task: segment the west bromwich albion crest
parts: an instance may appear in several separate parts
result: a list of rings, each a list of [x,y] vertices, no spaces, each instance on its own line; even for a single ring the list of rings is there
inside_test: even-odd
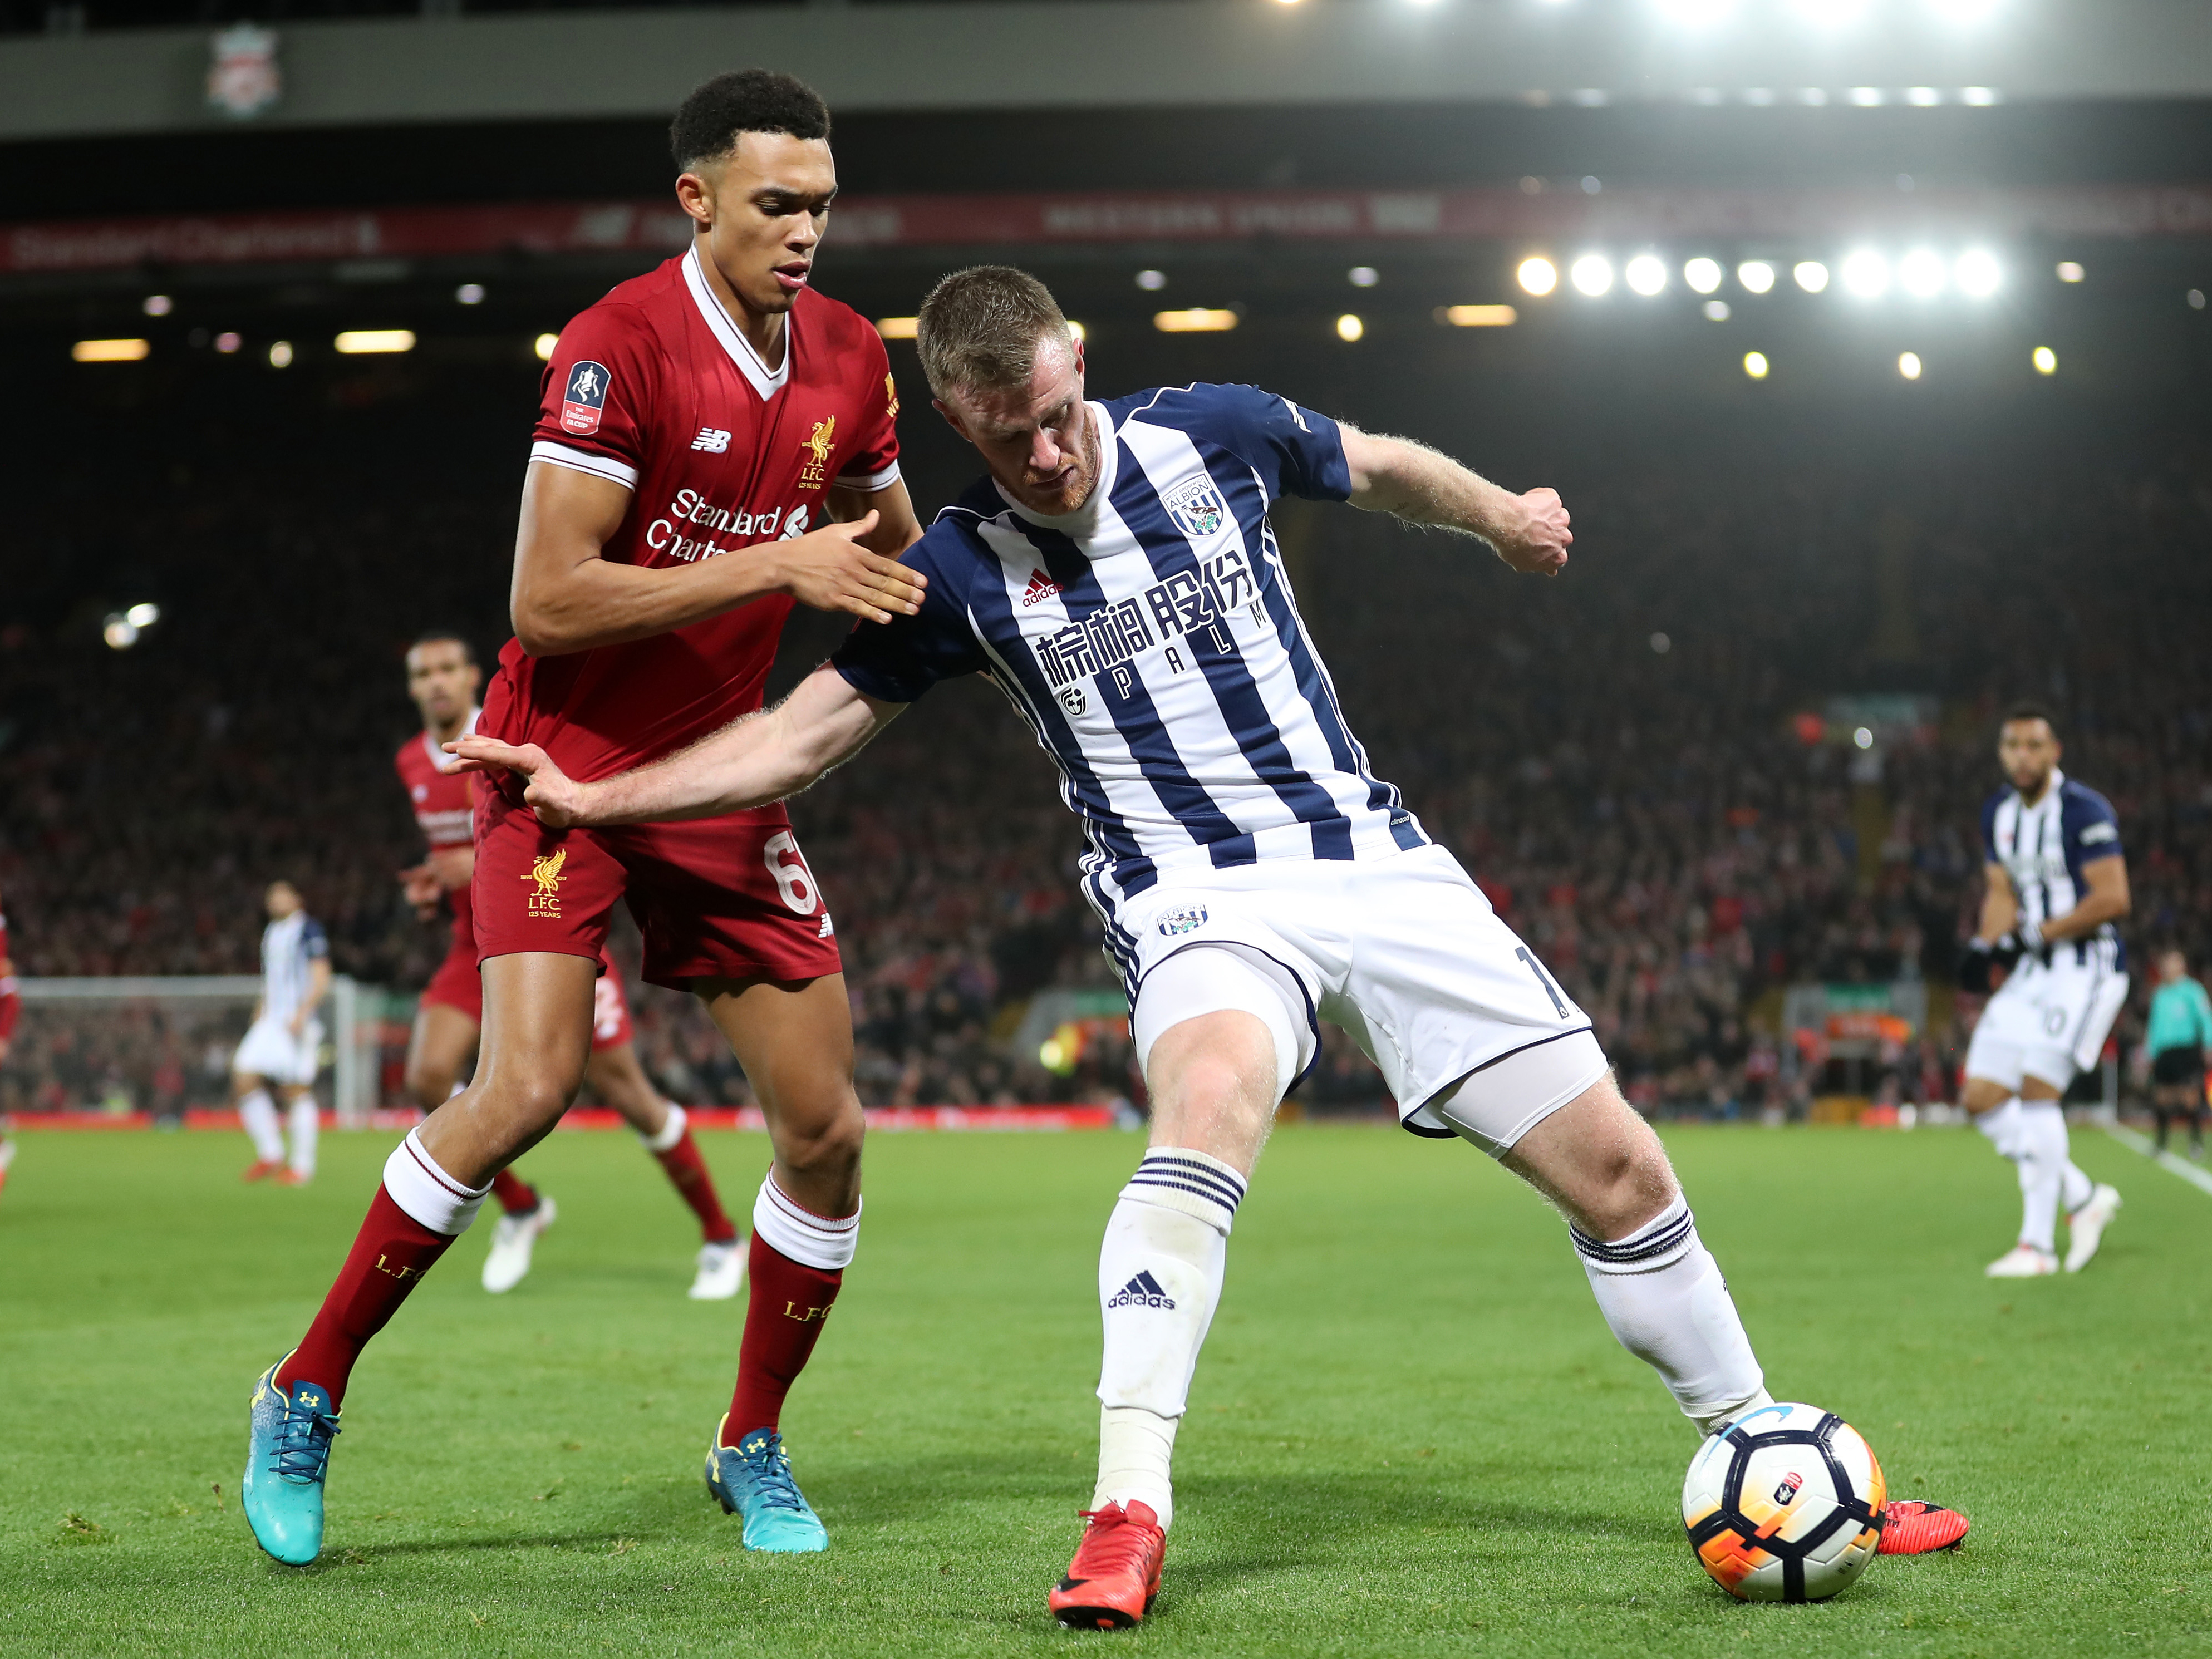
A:
[[[1162,496],[1163,506],[1179,529],[1190,537],[1210,537],[1219,530],[1227,516],[1226,505],[1210,477],[1199,477],[1176,488]]]

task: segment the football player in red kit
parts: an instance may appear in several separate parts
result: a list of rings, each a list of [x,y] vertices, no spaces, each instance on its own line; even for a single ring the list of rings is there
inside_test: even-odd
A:
[[[790,76],[750,70],[712,80],[685,100],[671,129],[678,199],[696,228],[690,251],[614,290],[566,327],[550,358],[522,502],[511,593],[515,630],[486,699],[479,730],[512,744],[538,744],[573,778],[610,776],[690,744],[758,707],[782,623],[794,602],[877,624],[918,611],[924,580],[897,560],[921,533],[897,467],[896,392],[881,340],[866,321],[811,287],[811,267],[837,187],[826,107]],[[830,1312],[857,1235],[862,1113],[853,1089],[851,1017],[830,915],[781,805],[678,823],[564,832],[543,828],[505,773],[479,791],[472,902],[486,1013],[477,1073],[395,1152],[356,1243],[305,1339],[262,1376],[254,1395],[244,1506],[258,1542],[281,1562],[312,1562],[322,1545],[323,1485],[346,1383],[361,1351],[475,1215],[497,1172],[550,1129],[576,1093],[588,1048],[594,982],[611,907],[623,898],[642,927],[646,979],[697,994],[741,1062],[766,1115],[775,1156],[754,1208],[748,1307],[734,1394],[707,1453],[707,1481],[751,1548],[791,1553],[826,1548],[826,1532],[795,1485],[778,1429],[781,1408]]]
[[[394,764],[429,850],[423,864],[400,873],[409,896],[426,921],[446,902],[453,911],[452,947],[420,999],[407,1060],[407,1090],[427,1113],[455,1093],[462,1070],[478,1044],[483,1006],[470,900],[473,862],[473,784],[440,746],[476,730],[482,674],[469,643],[453,631],[434,631],[420,636],[406,654],[408,690],[422,718],[423,732],[399,747]],[[691,1135],[684,1109],[660,1098],[638,1061],[621,974],[603,949],[586,1078],[596,1096],[628,1121],[700,1219],[702,1239],[690,1296],[695,1300],[728,1300],[744,1283],[744,1260],[738,1231],[723,1210],[702,1153]],[[556,1218],[556,1205],[507,1169],[494,1177],[492,1195],[502,1211],[482,1274],[485,1290],[502,1294],[527,1275],[535,1240]]]

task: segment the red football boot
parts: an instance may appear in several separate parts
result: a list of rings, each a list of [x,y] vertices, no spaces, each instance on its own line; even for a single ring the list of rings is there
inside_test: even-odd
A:
[[[280,1162],[257,1158],[240,1176],[241,1182],[258,1182],[277,1175],[288,1167]]]
[[[1893,1500],[1887,1505],[1878,1553],[1886,1555],[1914,1555],[1956,1547],[1967,1534],[1971,1523],[1965,1515],[1941,1505],[1914,1500]]]
[[[1079,1629],[1114,1629],[1134,1626],[1149,1610],[1158,1592],[1166,1538],[1154,1510],[1139,1500],[1082,1512],[1089,1524],[1066,1575],[1049,1595],[1049,1607],[1062,1626]]]

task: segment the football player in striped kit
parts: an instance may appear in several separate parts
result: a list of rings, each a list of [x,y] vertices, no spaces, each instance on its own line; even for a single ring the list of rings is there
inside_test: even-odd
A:
[[[1549,489],[1514,495],[1420,444],[1367,434],[1251,386],[1196,385],[1087,402],[1081,348],[1043,285],[1017,270],[985,266],[947,276],[921,309],[918,346],[939,408],[991,470],[904,557],[928,578],[920,613],[858,632],[784,703],[653,765],[580,786],[535,748],[465,738],[460,754],[528,775],[527,802],[553,825],[684,817],[787,795],[852,755],[938,679],[977,672],[996,683],[1060,769],[1062,797],[1086,824],[1082,884],[1132,997],[1133,1036],[1152,1098],[1152,1144],[1109,1219],[1097,1279],[1104,1330],[1099,1471],[1081,1547],[1049,1601],[1060,1622],[1079,1628],[1134,1625],[1156,1595],[1173,1506],[1170,1457],[1200,1347],[1223,1287],[1228,1233],[1282,1096],[1316,1057],[1321,1018],[1346,1028],[1382,1067],[1410,1131],[1470,1142],[1526,1178],[1563,1211],[1602,1312],[1622,1344],[1655,1366],[1687,1417],[1709,1433],[1770,1398],[1735,1309],[1655,1135],[1620,1096],[1588,1018],[1366,761],[1297,609],[1266,514],[1281,495],[1340,501],[1486,539],[1516,570],[1554,574],[1567,561],[1568,514]]]
[[[330,988],[331,974],[327,939],[321,926],[306,914],[301,894],[289,880],[271,882],[264,899],[270,919],[262,940],[263,990],[253,1021],[232,1059],[233,1096],[243,1125],[255,1145],[257,1160],[242,1176],[248,1182],[270,1177],[282,1185],[304,1185],[315,1173],[319,1121],[313,1085],[319,1071],[323,1029],[316,1012]],[[286,1103],[291,1143],[289,1164],[271,1088]]]
[[[2010,970],[1983,1012],[1969,1048],[1962,1103],[1983,1133],[2018,1168],[2024,1215],[2017,1243],[1985,1269],[1992,1278],[2038,1276],[2058,1272],[2055,1223],[2063,1207],[2070,1228],[2064,1270],[2077,1273],[2094,1257],[2122,1199],[2115,1188],[2093,1181],[2073,1163],[2061,1100],[2075,1075],[2095,1063],[2129,990],[2124,950],[2112,925],[2130,912],[2130,888],[2117,817],[2107,799],[2058,769],[2062,748],[2049,710],[2025,702],[2008,709],[2001,722],[1998,756],[2009,783],[1986,801],[1981,816],[1987,880],[1979,926],[1961,966],[1962,989],[1987,990],[1999,966]]]

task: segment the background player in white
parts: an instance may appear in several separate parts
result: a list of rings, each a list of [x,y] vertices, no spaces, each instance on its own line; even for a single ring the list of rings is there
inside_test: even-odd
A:
[[[1109,1220],[1097,1279],[1105,1330],[1099,1473],[1084,1545],[1050,1603],[1070,1626],[1133,1625],[1155,1594],[1172,1506],[1170,1456],[1198,1355],[1223,1285],[1227,1235],[1281,1097],[1317,1051],[1317,1016],[1346,1027],[1377,1061],[1415,1133],[1467,1139],[1528,1180],[1564,1211],[1601,1310],[1620,1342],[1656,1367],[1686,1415],[1707,1432],[1768,1400],[1759,1368],[1656,1136],[1621,1097],[1587,1018],[1366,763],[1297,611],[1265,515],[1279,494],[1338,500],[1486,539],[1516,570],[1556,574],[1572,538],[1556,493],[1510,494],[1420,444],[1364,434],[1251,387],[1199,386],[1086,403],[1081,349],[1043,285],[1018,271],[988,266],[946,277],[921,309],[919,349],[939,409],[991,469],[905,557],[929,578],[921,613],[856,634],[784,704],[651,766],[586,786],[570,782],[537,749],[466,739],[459,752],[532,775],[527,799],[554,824],[700,815],[788,794],[851,756],[935,680],[971,672],[992,678],[1052,753],[1091,840],[1083,882],[1133,994],[1133,1032],[1153,1102],[1152,1145]]]
[[[1987,989],[1997,966],[2011,970],[1983,1012],[1969,1048],[1962,1103],[1983,1133],[2017,1167],[2024,1213],[2018,1243],[1985,1269],[1990,1277],[2037,1276],[2058,1272],[2054,1230],[2062,1206],[2070,1222],[2066,1271],[2078,1271],[2092,1259],[2122,1200],[2111,1185],[2094,1182],[2072,1162],[2062,1098],[2077,1072],[2094,1065],[2128,991],[2124,951],[2112,925],[2131,908],[2128,878],[2116,816],[2108,800],[2059,770],[2062,747],[2048,709],[2022,702],[2008,710],[2001,724],[1997,757],[2009,781],[1983,808],[1986,888],[1978,928],[1960,972],[1964,989]]]
[[[289,880],[278,879],[266,889],[267,924],[262,939],[263,988],[253,1021],[233,1058],[233,1099],[256,1149],[256,1161],[243,1175],[248,1182],[273,1176],[281,1185],[302,1185],[315,1173],[319,1108],[313,1094],[323,1029],[315,1013],[330,988],[331,969],[325,930],[305,913],[300,892]],[[289,1166],[271,1089],[288,1107],[291,1146]]]

